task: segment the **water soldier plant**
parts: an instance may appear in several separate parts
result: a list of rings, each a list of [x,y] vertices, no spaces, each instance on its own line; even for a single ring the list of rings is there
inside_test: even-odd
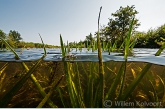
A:
[[[40,35],[41,40],[43,44],[45,54],[44,52],[44,54],[36,63],[29,71],[29,69],[25,63],[23,62],[21,62],[23,66],[26,70],[26,74],[21,78],[22,79],[18,81],[12,89],[10,89],[10,91],[6,93],[6,94],[0,101],[0,107],[5,107],[7,104],[16,93],[22,86],[26,81],[29,77],[30,75],[31,79],[36,86],[39,91],[42,95],[44,98],[46,95],[46,94],[37,80],[33,74],[32,74],[35,69],[36,69],[39,64],[43,59],[46,55],[46,50],[42,39]],[[15,57],[15,59],[20,59],[18,55],[6,41],[2,38],[0,39],[5,43],[8,48],[10,48],[10,50],[14,53]],[[52,107],[58,107],[56,106],[55,106],[51,100],[48,100],[48,104]]]
[[[37,89],[39,93],[37,96],[41,95],[38,103],[36,106],[37,108],[46,107],[54,107],[52,108],[61,107],[86,108],[91,108],[114,107],[128,107],[123,105],[116,105],[115,101],[128,101],[136,103],[138,105],[128,106],[131,107],[148,107],[143,105],[139,104],[139,99],[150,102],[160,102],[165,103],[165,70],[164,66],[160,66],[164,68],[159,74],[152,71],[153,67],[153,63],[136,63],[127,61],[129,52],[131,51],[133,47],[135,42],[131,42],[132,28],[133,28],[134,18],[132,19],[131,24],[127,33],[124,41],[119,48],[123,49],[124,55],[124,62],[103,62],[102,56],[103,58],[102,52],[107,51],[110,53],[116,49],[116,42],[112,46],[111,42],[101,42],[100,39],[99,24],[102,7],[100,7],[98,19],[98,24],[97,41],[93,40],[89,45],[87,40],[86,49],[87,47],[88,52],[91,48],[92,52],[98,49],[98,62],[77,62],[73,60],[67,60],[74,58],[69,54],[72,49],[68,42],[66,47],[60,34],[60,39],[62,58],[62,63],[60,67],[63,70],[58,72],[60,76],[55,80],[51,78],[51,82],[45,82],[50,79],[46,77],[41,76],[37,79],[36,75],[33,74],[42,63],[44,58],[46,55],[46,49],[43,41],[40,35],[44,50],[44,55],[31,66],[33,67],[28,67],[25,62],[21,62],[21,64],[25,70],[23,70],[20,78],[13,86],[5,92],[4,96],[0,97],[0,107],[9,107],[9,104],[12,98],[16,98],[17,94],[22,87],[26,87],[25,85],[29,77],[34,86],[32,90]],[[0,69],[0,75],[1,81],[0,89],[1,93],[3,88],[3,83],[6,77],[5,70],[9,66],[10,62],[6,62]],[[13,49],[4,39],[0,37],[4,44],[12,51],[15,56],[15,59],[19,60],[21,58],[19,56]],[[154,56],[159,56],[165,47],[165,43],[157,52]],[[83,45],[78,46],[75,42],[76,52],[78,48],[81,52]],[[112,101],[112,105],[106,105],[105,102],[109,100]],[[48,75],[54,69],[48,65],[51,71],[46,70]],[[163,107],[163,105],[153,105],[150,107]],[[41,81],[43,78],[45,85],[43,85]],[[34,94],[29,94],[29,96],[33,98]],[[42,75],[40,71],[38,74]],[[61,85],[62,81],[64,83]],[[42,69],[42,67],[39,68]]]
[[[105,106],[103,104],[104,100],[111,100],[114,101],[114,100],[123,101],[127,100],[135,88],[140,82],[144,76],[148,71],[152,65],[151,63],[148,63],[143,69],[140,73],[127,87],[125,86],[126,70],[127,59],[130,46],[132,50],[132,47],[134,42],[130,44],[131,33],[133,24],[134,23],[134,19],[133,19],[127,36],[125,40],[121,46],[125,43],[125,45],[124,56],[125,60],[122,64],[119,71],[113,79],[114,79],[113,83],[112,84],[109,88],[108,93],[104,93],[104,80],[105,82],[104,75],[104,71],[103,64],[102,60],[101,47],[99,39],[99,26],[98,29],[98,33],[97,42],[98,48],[99,70],[97,71],[101,72],[97,74],[98,76],[96,79],[97,80],[92,80],[95,79],[95,78],[93,74],[92,75],[93,70],[91,69],[90,73],[87,78],[90,81],[86,82],[88,83],[87,92],[88,97],[85,99],[87,100],[83,101],[81,99],[86,97],[80,96],[83,94],[73,94],[73,93],[69,88],[69,92],[73,97],[70,99],[73,100],[72,103],[75,101],[80,101],[80,103],[72,105],[74,107],[96,107],[101,107]],[[77,90],[74,84],[76,84],[76,80],[75,82],[73,78],[72,81],[74,82],[67,85],[71,86],[77,93],[76,89]],[[99,80],[99,82],[96,87],[96,89],[93,87],[94,81]],[[115,96],[116,90],[119,88],[118,94],[116,95]],[[112,107],[116,107],[113,103]],[[77,98],[81,98],[80,100],[77,100]],[[80,84],[76,87],[81,86],[81,84]],[[84,92],[84,90],[81,91],[80,89],[80,92]],[[94,95],[94,90],[96,90],[95,94]],[[89,102],[86,103],[85,101],[87,101],[89,101]],[[99,18],[100,18],[100,12],[99,14]],[[98,21],[98,26],[99,24],[99,20]],[[100,11],[101,13],[101,9],[100,7]],[[79,81],[80,81],[79,77],[78,80]],[[60,39],[62,40],[61,36]],[[67,68],[68,67],[64,68],[67,69]],[[70,70],[67,71],[70,72]],[[67,63],[66,66],[68,65]],[[90,100],[95,100],[93,101]],[[84,105],[79,105],[82,104]],[[91,66],[93,66],[92,64]],[[69,78],[71,78],[70,76]],[[81,87],[79,88],[81,89]],[[105,95],[105,99],[104,98]],[[62,44],[62,41],[61,42]],[[62,48],[62,45],[61,46]],[[127,88],[124,88],[125,87]],[[92,99],[93,98],[95,99]]]

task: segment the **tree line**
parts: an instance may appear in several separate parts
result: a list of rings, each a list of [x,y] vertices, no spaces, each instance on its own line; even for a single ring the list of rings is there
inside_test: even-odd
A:
[[[137,48],[158,48],[164,43],[165,39],[165,24],[155,29],[150,29],[146,32],[143,32],[137,31],[137,29],[140,25],[140,23],[136,16],[139,12],[136,10],[134,5],[131,6],[121,7],[115,12],[110,15],[113,17],[109,18],[109,23],[108,21],[107,25],[102,25],[100,29],[100,33],[101,39],[100,37],[101,42],[110,42],[112,46],[113,45],[115,44],[118,48],[122,45],[129,30],[129,27],[132,19],[134,18],[133,29],[132,34],[131,41],[134,41],[135,43],[134,47]],[[92,45],[94,41],[96,41],[97,32],[94,33],[96,34],[91,34],[87,35],[84,41],[81,41],[77,43],[78,46],[83,45],[87,46],[88,45]],[[70,42],[69,45],[73,47],[75,47],[74,46],[76,42]]]
[[[102,25],[100,29],[100,39],[103,46],[103,42],[108,43],[110,43],[110,45],[114,45],[118,48],[120,48],[124,41],[127,34],[128,33],[130,24],[132,19],[134,18],[133,29],[132,34],[131,41],[134,42],[134,47],[137,48],[159,48],[165,41],[165,24],[155,29],[150,28],[147,32],[143,32],[137,31],[137,29],[140,25],[140,23],[136,16],[139,12],[136,10],[134,5],[131,6],[121,7],[115,12],[111,14],[111,18],[109,18],[107,25]],[[21,48],[26,46],[31,48],[33,47],[37,48],[41,48],[43,44],[39,43],[27,42],[22,41],[22,39],[21,34],[14,30],[10,30],[9,34],[5,34],[1,29],[0,31],[0,37],[4,38],[13,48]],[[77,47],[75,46],[83,47],[92,46],[96,42],[97,32],[93,33],[95,34],[90,33],[86,36],[84,41],[80,40],[79,42],[71,42],[69,43],[70,47]],[[6,46],[0,40],[0,47],[3,48]],[[47,48],[58,47],[56,46],[50,45],[46,45]]]
[[[8,34],[4,33],[1,29],[0,32],[0,37],[6,40],[11,47],[16,48],[43,48],[43,44],[41,43],[28,42],[24,42],[22,36],[21,38],[21,34],[17,31],[13,30],[10,30]],[[6,48],[5,44],[3,44],[3,43],[0,39],[0,47],[1,49]],[[58,47],[56,46],[45,44],[46,49],[47,48],[49,48]]]

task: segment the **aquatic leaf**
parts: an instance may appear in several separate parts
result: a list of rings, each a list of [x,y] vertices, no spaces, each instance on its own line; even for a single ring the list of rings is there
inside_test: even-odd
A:
[[[0,38],[9,49],[14,53],[15,57],[15,59],[18,59],[16,60],[20,59],[18,55],[8,43],[1,37]]]
[[[42,88],[39,82],[38,82],[33,74],[31,74],[30,77],[33,82],[36,86],[39,91],[42,95],[44,97],[46,94],[44,90]],[[20,57],[18,55],[7,42],[3,39],[2,40],[6,45],[14,54],[16,59],[20,59]],[[28,73],[29,69],[25,63],[23,62],[21,62],[21,63]],[[56,107],[50,99],[49,98],[48,103],[50,106],[51,107]],[[46,50],[44,45],[44,52],[45,50],[44,56],[46,56]],[[44,44],[42,38],[41,39],[43,44]],[[0,38],[1,40],[1,36]]]
[[[65,48],[63,42],[63,40],[61,34],[60,35],[60,42],[61,46],[62,56],[65,57],[65,49],[64,51]]]
[[[124,47],[124,41],[123,41],[119,48],[120,51],[122,47],[123,49]]]
[[[7,67],[9,63],[8,62],[4,64],[0,69],[0,76],[2,73]]]
[[[40,93],[43,97],[43,99],[46,95],[46,93],[40,84],[37,80],[35,76],[32,74],[31,73],[30,78]],[[47,103],[48,103],[50,107],[54,108],[58,107],[49,99],[48,98]]]
[[[121,81],[121,76],[124,76],[122,75],[124,71],[125,73],[125,68],[126,62],[122,62],[122,64],[119,71],[116,76],[114,81],[108,91],[108,92],[105,97],[105,100],[113,100],[114,99],[116,90],[118,86]]]
[[[52,94],[54,89],[58,86],[64,76],[63,74],[57,82],[54,81],[52,84],[52,86],[48,93],[40,103],[37,107],[38,108],[42,108],[44,104],[45,104]]]
[[[136,39],[135,41],[134,39],[130,45],[130,51],[132,51],[136,43]]]
[[[150,84],[151,84],[154,95],[153,94],[154,98],[154,102],[158,103],[159,101],[158,102],[158,97],[154,86],[152,82],[152,81],[149,80]],[[157,108],[160,106],[156,105],[156,109]]]
[[[110,55],[111,49],[111,42],[109,40],[107,46],[108,44],[108,49],[107,47],[108,51],[109,55]]]
[[[163,86],[163,93],[162,102],[164,105],[165,101],[165,84],[162,78],[158,75],[157,76],[160,80]]]
[[[130,39],[133,26],[134,22],[134,17],[131,22],[131,25],[130,25],[128,34],[125,40],[125,46],[124,57],[126,61],[127,59],[127,58],[129,50]]]
[[[115,41],[111,49],[112,53],[117,47],[116,46],[117,41]]]
[[[45,56],[46,54],[46,50],[45,45],[40,34],[39,35],[43,45],[44,51]]]
[[[74,75],[74,72],[78,72],[75,74],[75,79],[78,81],[74,83],[78,83],[75,85],[78,86],[77,88],[79,95],[79,99],[80,105],[81,107],[85,107],[84,100],[84,99],[83,95],[84,97],[83,92],[80,79],[80,73],[78,69],[78,65],[76,62],[75,65],[76,70],[74,71],[73,72]]]
[[[0,81],[0,93],[4,92],[3,91],[3,87],[2,89],[3,83],[4,79],[5,81],[6,73],[5,73],[1,76]]]
[[[137,74],[137,76],[125,90],[123,96],[121,98],[122,101],[124,101],[128,98],[131,93],[135,88],[141,80],[143,77],[148,71],[152,65],[152,63],[148,63],[142,70],[138,76]]]
[[[119,91],[118,98],[117,98],[119,102],[123,93],[123,91],[125,80],[126,67],[126,63],[125,61],[122,67],[123,67],[123,68],[120,75],[121,75],[121,78],[119,86]]]
[[[92,64],[95,64],[91,62],[90,65],[90,72],[88,76],[88,80],[87,87],[88,85],[87,90],[87,98],[86,96],[87,100],[86,99],[87,103],[86,106],[90,108],[91,106],[92,108],[93,96],[93,78],[94,80],[93,75],[94,77],[93,73],[94,67],[93,69],[94,65]]]
[[[131,69],[134,79],[136,78],[136,71],[135,73],[134,69],[131,68]]]
[[[99,29],[100,31],[99,27],[100,25],[99,24],[100,16],[102,8],[101,6],[100,9],[100,10],[98,18],[98,29],[97,38],[98,52],[99,66],[99,70],[100,84],[99,95],[98,93],[99,98],[97,99],[101,100],[99,102],[99,107],[103,107],[104,97],[104,69],[102,59],[102,54],[100,40],[100,36]]]
[[[23,77],[12,87],[10,91],[6,93],[6,94],[0,101],[0,107],[5,107],[7,104],[12,98],[19,90],[30,76],[34,71],[45,56],[42,56],[36,63]]]
[[[63,56],[62,60],[64,67],[64,71],[66,75],[66,80],[67,78],[66,82],[67,80],[68,89],[70,97],[71,103],[73,107],[78,107],[78,103],[75,93],[73,89],[72,79],[70,73],[70,69],[68,68],[71,68],[67,66],[70,64],[67,64],[66,60],[65,62],[65,52],[66,54],[65,49],[63,42],[61,34],[60,36],[60,40],[62,55]]]
[[[57,87],[57,89],[59,93],[59,95],[61,99],[62,103],[65,109],[67,106],[66,107],[66,102],[64,100],[60,87]]]
[[[159,49],[156,53],[155,56],[159,56],[165,47],[165,42]]]

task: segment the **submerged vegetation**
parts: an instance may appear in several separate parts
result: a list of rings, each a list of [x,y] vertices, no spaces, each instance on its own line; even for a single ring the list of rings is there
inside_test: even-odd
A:
[[[39,107],[37,108],[46,107],[68,107],[81,108],[88,107],[86,108],[111,107],[165,107],[165,75],[164,77],[165,70],[164,66],[160,66],[149,63],[138,62],[138,63],[131,62],[127,62],[128,55],[132,48],[136,45],[134,41],[131,42],[132,37],[134,37],[134,31],[136,20],[135,16],[132,17],[130,22],[128,26],[127,32],[122,33],[122,38],[116,42],[112,43],[111,41],[102,41],[99,25],[100,16],[102,7],[101,7],[99,12],[98,23],[97,40],[87,41],[84,45],[82,41],[82,43],[76,44],[73,46],[68,43],[65,45],[63,41],[61,34],[60,38],[62,57],[62,62],[44,62],[43,60],[46,55],[46,49],[42,39],[42,46],[44,49],[44,53],[42,57],[37,61],[33,62],[29,62],[9,63],[0,62],[0,107]],[[92,51],[98,51],[98,56],[99,62],[84,62],[66,61],[69,53],[74,46],[77,51],[81,51],[84,46],[88,49],[92,49]],[[111,52],[117,50],[115,49],[124,51],[124,62],[116,62],[112,61],[108,62],[102,62],[102,52],[106,51]],[[0,37],[1,42],[14,53],[15,59],[19,60],[20,59],[19,55],[15,52],[9,43],[2,37]],[[159,56],[162,51],[165,47],[165,42],[155,55]],[[127,7],[127,8],[133,10],[134,6],[130,7],[132,8]],[[123,10],[122,6],[119,10]],[[123,102],[128,102],[124,105]]]

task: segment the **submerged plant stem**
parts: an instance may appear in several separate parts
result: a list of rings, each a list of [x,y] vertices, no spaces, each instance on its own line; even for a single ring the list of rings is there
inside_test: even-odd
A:
[[[102,8],[101,6],[100,9],[100,10],[98,18],[98,29],[97,38],[98,52],[99,66],[99,71],[100,83],[100,87],[99,88],[100,92],[99,95],[100,93],[100,98],[98,99],[100,99],[99,103],[99,107],[103,107],[104,97],[104,69],[102,59],[102,53],[100,41],[99,25],[100,16]]]

